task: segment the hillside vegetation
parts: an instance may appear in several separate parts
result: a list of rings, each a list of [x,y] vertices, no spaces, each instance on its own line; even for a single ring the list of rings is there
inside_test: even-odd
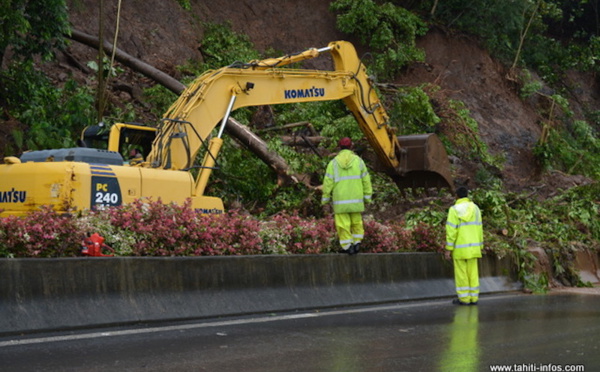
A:
[[[497,254],[511,254],[534,287],[553,279],[530,273],[534,259],[528,249],[541,246],[557,262],[551,272],[564,283],[579,284],[573,268],[574,251],[598,248],[600,236],[598,179],[600,175],[600,99],[597,74],[600,69],[600,40],[597,1],[517,0],[507,3],[490,0],[460,1],[387,1],[355,0],[287,2],[218,0],[206,2],[148,0],[130,2],[83,0],[51,0],[38,9],[36,3],[22,0],[0,13],[0,75],[0,153],[16,156],[26,150],[74,146],[82,128],[102,121],[107,125],[124,121],[155,123],[177,97],[151,80],[113,61],[110,56],[69,39],[72,28],[114,42],[117,47],[186,83],[204,71],[233,63],[325,46],[329,41],[343,39],[354,42],[377,81],[388,111],[400,134],[438,133],[451,158],[454,180],[469,185],[485,216],[487,249]],[[294,171],[309,175],[317,186],[338,136],[352,136],[367,159],[369,150],[355,122],[340,102],[240,109],[232,115],[268,141],[272,149],[284,157]],[[323,218],[316,189],[299,186],[281,188],[268,166],[251,155],[243,146],[228,138],[207,194],[221,196],[229,208],[243,210],[265,221],[284,211],[306,217]],[[374,173],[375,201],[367,213],[380,222],[400,223],[409,228],[425,222],[432,231],[441,229],[452,196],[444,192],[434,197],[401,193],[386,176]],[[327,138],[316,152],[282,145],[281,134],[299,135],[310,129]],[[310,128],[261,131],[298,122],[310,122]],[[320,60],[306,64],[310,68],[325,68],[329,62]]]

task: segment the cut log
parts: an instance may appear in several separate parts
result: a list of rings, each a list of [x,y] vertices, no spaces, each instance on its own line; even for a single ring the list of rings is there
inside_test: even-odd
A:
[[[318,146],[321,142],[325,140],[326,138],[322,136],[304,136],[284,135],[280,136],[281,140],[284,145],[291,146],[303,146],[307,147]]]

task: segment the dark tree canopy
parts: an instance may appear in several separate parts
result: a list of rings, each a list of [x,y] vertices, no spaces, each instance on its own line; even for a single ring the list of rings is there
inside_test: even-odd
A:
[[[63,34],[70,32],[67,7],[64,0],[46,0],[42,1],[20,0],[2,0],[0,4],[0,62],[2,61],[7,48],[11,48],[18,55],[26,58],[30,58],[35,55],[39,55],[46,59],[51,58],[53,48],[62,47],[65,41]]]

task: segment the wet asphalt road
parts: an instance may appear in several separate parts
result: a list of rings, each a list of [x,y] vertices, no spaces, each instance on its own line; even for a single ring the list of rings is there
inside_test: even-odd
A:
[[[546,295],[510,294],[483,296],[478,306],[452,306],[448,299],[390,304],[369,307],[333,309],[292,313],[257,315],[250,317],[214,319],[184,324],[150,325],[133,328],[106,329],[73,333],[0,338],[0,371],[119,371],[302,372],[325,371],[355,372],[428,371],[489,371],[493,370],[534,371],[600,371],[600,295],[559,293]]]

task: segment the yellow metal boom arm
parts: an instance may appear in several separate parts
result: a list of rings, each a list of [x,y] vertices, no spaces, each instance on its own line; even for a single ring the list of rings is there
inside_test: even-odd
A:
[[[321,49],[312,49],[293,55],[225,67],[207,72],[196,79],[181,95],[167,112],[147,160],[151,166],[168,169],[190,169],[197,153],[217,125],[221,125],[218,135],[213,138],[197,181],[197,195],[202,194],[221,144],[220,138],[230,112],[238,108],[252,106],[336,100],[342,99],[354,115],[366,137],[385,167],[401,172],[399,157],[402,151],[394,130],[389,125],[389,120],[364,66],[358,57],[352,44],[342,41],[336,41]],[[333,59],[335,69],[331,71],[281,68],[286,65],[319,56],[328,51]]]

